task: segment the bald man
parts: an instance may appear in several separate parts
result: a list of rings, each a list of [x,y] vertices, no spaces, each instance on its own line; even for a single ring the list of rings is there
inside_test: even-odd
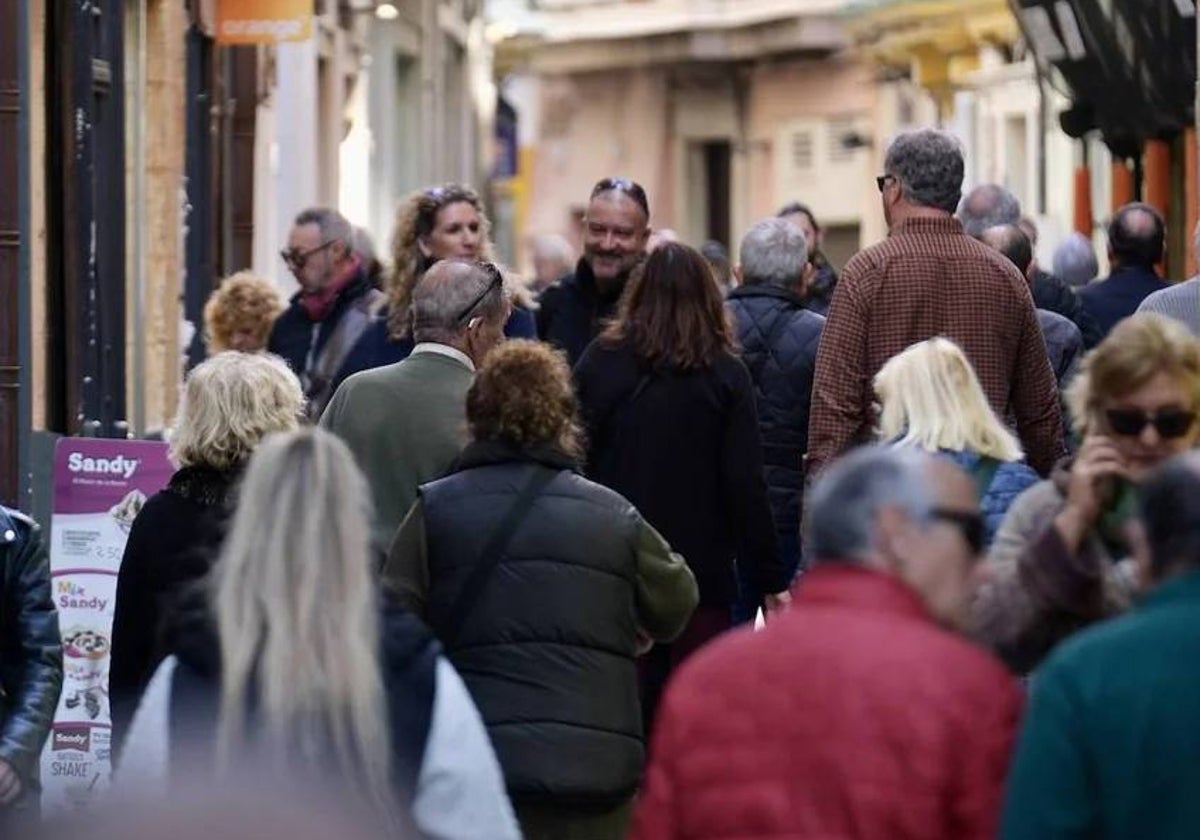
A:
[[[1108,227],[1108,253],[1113,272],[1104,280],[1085,287],[1080,293],[1084,308],[1099,325],[1105,336],[1120,321],[1135,313],[1145,297],[1169,287],[1156,272],[1156,265],[1163,260],[1166,232],[1163,217],[1151,206],[1138,202],[1126,205],[1117,211]]]

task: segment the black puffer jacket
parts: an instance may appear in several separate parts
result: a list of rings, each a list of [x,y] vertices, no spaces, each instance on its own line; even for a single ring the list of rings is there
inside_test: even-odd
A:
[[[62,652],[57,613],[52,598],[50,569],[38,526],[31,520],[0,505],[0,758],[15,769],[26,791],[35,792],[40,789],[38,767],[41,750],[52,724],[62,686]]]
[[[761,285],[739,287],[729,295],[728,305],[736,320],[741,354],[754,382],[758,420],[763,449],[764,474],[776,529],[781,538],[795,537],[799,530],[803,484],[803,458],[807,450],[808,425],[816,357],[825,319],[806,308],[803,299],[790,291]]]
[[[564,277],[542,293],[536,315],[538,338],[566,351],[569,364],[574,365],[594,338],[603,330],[606,322],[616,314],[621,289],[615,289],[604,295],[598,286],[589,263],[581,258],[574,273]]]
[[[515,803],[552,805],[565,808],[613,807],[627,801],[636,791],[644,758],[636,674],[638,537],[642,521],[627,500],[571,471],[571,461],[546,455],[540,463],[478,446],[466,450],[458,472],[422,488],[430,581],[426,618],[464,680],[484,719]],[[489,539],[533,475],[550,471],[548,482],[454,635],[452,612]]]
[[[1080,297],[1066,282],[1055,276],[1044,271],[1038,271],[1032,282],[1032,292],[1036,308],[1053,312],[1068,318],[1078,326],[1082,335],[1084,349],[1092,349],[1104,338],[1104,332],[1100,326],[1084,307]]]

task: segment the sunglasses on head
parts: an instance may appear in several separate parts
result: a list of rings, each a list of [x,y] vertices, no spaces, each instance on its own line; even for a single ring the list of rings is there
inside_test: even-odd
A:
[[[929,513],[933,519],[956,527],[960,532],[975,556],[981,555],[984,549],[985,525],[982,515],[978,513],[940,508],[935,508]]]
[[[606,192],[617,191],[631,198],[644,212],[648,219],[649,215],[648,199],[644,189],[637,183],[628,179],[611,177],[600,180],[593,189],[591,195],[593,199]]]
[[[482,261],[474,264],[476,268],[485,273],[488,277],[488,281],[485,287],[457,317],[457,323],[461,325],[467,323],[475,310],[493,290],[503,285],[503,278],[499,269],[493,263]]]
[[[1137,409],[1110,409],[1105,412],[1107,423],[1112,432],[1118,435],[1132,437],[1139,436],[1147,425],[1153,425],[1159,436],[1164,439],[1177,439],[1187,434],[1196,422],[1196,412],[1179,409],[1165,409],[1155,412],[1148,412]]]

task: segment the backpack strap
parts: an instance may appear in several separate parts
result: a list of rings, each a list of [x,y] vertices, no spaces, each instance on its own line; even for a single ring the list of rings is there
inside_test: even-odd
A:
[[[1001,465],[1000,460],[987,456],[981,456],[970,469],[969,474],[975,483],[978,497],[981,501],[987,493]]]

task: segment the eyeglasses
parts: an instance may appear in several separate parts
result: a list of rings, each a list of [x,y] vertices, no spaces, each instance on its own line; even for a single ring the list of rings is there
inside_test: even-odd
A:
[[[898,180],[895,175],[888,174],[878,176],[875,178],[879,193],[883,193],[887,185]]]
[[[290,270],[294,273],[301,271],[311,257],[329,247],[339,241],[335,239],[327,241],[305,252],[301,252],[294,249],[280,251],[280,255]]]
[[[1159,436],[1164,439],[1177,439],[1187,434],[1195,423],[1197,415],[1193,412],[1180,409],[1165,409],[1155,412],[1147,412],[1137,409],[1110,409],[1104,413],[1111,431],[1117,435],[1133,437],[1141,435],[1147,425],[1153,425]]]
[[[503,285],[503,278],[501,272],[493,263],[482,261],[474,264],[476,268],[484,272],[489,278],[486,286],[456,318],[456,323],[460,325],[468,323],[474,311],[492,291]]]
[[[593,199],[606,192],[616,191],[626,195],[638,204],[648,219],[650,215],[647,195],[644,189],[637,183],[628,179],[611,177],[600,180],[594,187],[590,197]]]
[[[929,512],[933,519],[955,526],[960,532],[975,556],[981,555],[984,547],[985,525],[982,515],[978,513],[942,508],[935,508]]]

